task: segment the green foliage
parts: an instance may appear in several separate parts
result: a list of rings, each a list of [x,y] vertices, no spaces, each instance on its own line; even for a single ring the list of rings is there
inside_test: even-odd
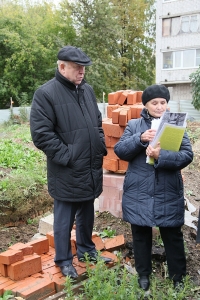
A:
[[[7,300],[13,298],[13,293],[12,292],[8,290],[9,291],[5,291],[3,295],[4,296],[0,296],[0,300]]]
[[[75,300],[85,299],[90,300],[121,300],[119,299],[136,300],[148,299],[161,300],[159,299],[166,300],[170,299],[173,300],[193,299],[198,299],[199,296],[195,297],[195,292],[193,288],[193,285],[188,275],[184,281],[184,288],[179,290],[174,290],[172,281],[168,279],[161,279],[152,274],[150,281],[151,281],[150,291],[145,293],[138,285],[138,277],[128,272],[126,268],[121,265],[119,260],[115,267],[109,268],[99,259],[94,268],[90,268],[90,263],[86,261],[87,277],[88,277],[83,283],[83,287],[79,294],[75,294],[73,290],[73,281],[66,277],[65,285],[66,299]]]
[[[27,0],[25,5],[20,4],[20,2],[7,0],[1,3],[0,18],[0,45],[1,49],[0,66],[0,108],[4,108],[12,96],[15,106],[19,104],[18,100],[23,93],[26,93],[30,103],[34,92],[37,87],[54,76],[56,67],[56,57],[58,50],[63,44],[73,42],[74,31],[71,25],[71,20],[69,15],[66,22],[61,18],[60,11],[55,8],[52,3],[33,3]]]
[[[3,139],[0,144],[0,165],[3,167],[22,169],[26,169],[28,165],[29,169],[34,169],[35,163],[43,160],[43,156],[41,152],[37,151],[36,151],[25,145],[23,145],[18,142],[13,142],[13,140],[9,139]]]
[[[32,197],[36,197],[41,191],[43,187],[47,182],[46,175],[46,162],[45,155],[40,151],[38,151],[32,146],[29,126],[25,125],[16,125],[1,127],[4,137],[0,141],[0,165],[1,169],[0,180],[0,210],[2,215],[5,209],[9,208],[12,212],[20,208],[22,212],[28,208]]]
[[[101,238],[105,238],[106,237],[111,238],[115,236],[116,234],[116,230],[112,230],[109,226],[101,232],[99,233],[101,234],[99,234]]]
[[[29,225],[33,224],[37,224],[38,223],[37,219],[32,219],[28,218],[27,220],[27,224],[31,224]]]
[[[190,141],[193,145],[199,138],[200,134],[200,128],[195,128],[195,130],[191,130],[190,128],[186,128],[186,131],[190,140]]]
[[[106,0],[100,1],[96,0],[92,1],[72,1],[62,0],[61,5],[62,12],[70,10],[73,21],[73,25],[77,32],[76,45],[82,48],[92,59],[93,65],[86,70],[86,80],[93,86],[98,99],[102,101],[103,92],[107,93],[121,89],[131,89],[140,90],[154,82],[155,78],[154,70],[155,66],[154,45],[155,47],[155,17],[154,0],[147,1],[143,0],[137,1],[122,1],[116,0],[110,1]]]
[[[93,65],[86,69],[86,80],[93,86],[98,100],[102,102],[103,94],[122,89],[142,90],[148,85],[152,84],[155,80],[155,15],[154,0],[123,1],[117,0],[70,1],[66,0],[61,1],[59,7],[50,2],[33,2],[29,0],[21,2],[17,1],[4,0],[1,4],[0,17],[0,46],[1,50],[0,63],[0,109],[9,106],[11,96],[15,106],[19,105],[22,98],[26,98],[26,104],[30,103],[36,88],[53,77],[55,73],[58,50],[63,46],[69,44],[81,47],[92,59]]]
[[[195,109],[200,110],[200,65],[198,69],[198,70],[190,75],[189,77],[191,81],[192,90],[192,94],[193,100],[192,98],[192,103]]]
[[[155,243],[158,247],[159,246],[163,247],[164,245],[161,237],[160,232],[158,232],[155,237]],[[158,227],[155,228],[160,229]]]

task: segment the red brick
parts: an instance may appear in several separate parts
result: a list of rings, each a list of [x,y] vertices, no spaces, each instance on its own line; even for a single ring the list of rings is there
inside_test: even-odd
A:
[[[139,118],[142,116],[140,115],[142,110],[144,106],[142,104],[138,104],[137,107],[136,117]]]
[[[44,299],[49,295],[53,293],[54,295],[56,292],[54,282],[49,279],[45,278],[41,278],[35,279],[34,277],[34,281],[27,284],[21,285],[21,286],[16,288],[17,295],[20,297],[30,300],[35,300]]]
[[[124,109],[120,111],[119,116],[119,126],[124,126],[124,128],[127,124],[128,119],[127,114],[127,110]]]
[[[45,278],[46,274],[36,273],[32,275],[31,276],[31,277],[36,278]]]
[[[0,276],[0,286],[9,280],[9,279],[2,276]]]
[[[33,254],[33,247],[29,245],[21,243],[17,243],[13,245],[8,248],[9,249],[19,251],[17,250],[21,250],[24,256],[26,255],[30,255]]]
[[[53,258],[48,259],[50,260],[44,262],[43,264],[42,262],[42,269],[43,271],[47,269],[53,267],[51,266],[55,266],[55,263]]]
[[[75,266],[79,266],[83,268],[86,267],[86,263],[82,261],[79,261],[76,255],[73,259],[73,265]]]
[[[105,246],[105,249],[111,251],[116,250],[121,247],[124,246],[125,240],[124,241],[124,236],[122,235],[118,235],[118,236],[108,239],[104,242]]]
[[[108,104],[111,105],[117,104],[118,102],[119,93],[117,92],[112,92],[108,94]]]
[[[126,172],[126,171],[128,167],[128,162],[123,160],[119,159],[119,170],[125,172]]]
[[[124,128],[126,127],[122,127],[117,124],[112,124],[112,120],[110,119],[108,119],[102,123],[102,125],[105,135],[111,136],[113,137],[120,138],[124,131]]]
[[[106,147],[109,147],[107,148],[111,147],[111,137],[106,135],[105,136],[105,141]]]
[[[9,265],[18,261],[23,260],[23,255],[22,251],[14,250],[8,249],[10,250],[8,250],[4,252],[0,253],[0,264],[2,264]]]
[[[114,261],[112,262],[117,262],[117,260],[118,260],[116,255],[108,251],[103,251],[102,253],[101,251],[101,256],[108,257],[106,258],[110,258]],[[113,265],[113,263],[110,264]]]
[[[54,275],[59,274],[61,278],[62,276],[61,271],[59,267],[54,264],[55,265],[53,265],[50,267],[43,270],[43,274],[47,275],[48,274],[52,275],[50,276]]]
[[[77,265],[76,270],[78,274],[78,276],[80,276],[84,274],[86,274],[86,266],[85,268],[78,266]]]
[[[135,91],[131,91],[127,96],[127,105],[132,105],[136,103],[137,101],[137,92]]]
[[[115,154],[114,149],[115,148],[107,148],[107,156],[104,158],[114,159],[118,159],[118,156]]]
[[[92,238],[94,238],[98,236],[98,232],[93,231],[92,234]]]
[[[112,171],[114,172],[118,170],[118,160],[116,159],[112,159],[104,157],[103,162],[103,168],[107,170]]]
[[[131,107],[131,117],[132,119],[136,119],[137,117],[137,107],[135,105]]]
[[[97,250],[99,251],[104,249],[104,243],[101,238],[100,236],[95,236],[97,237],[92,238],[93,243],[94,242],[96,249]]]
[[[47,237],[43,237],[45,238],[40,238],[32,241],[26,244],[27,245],[29,245],[33,247],[33,251],[39,255],[46,253],[49,251],[49,241]]]
[[[10,290],[10,286],[14,284],[14,281],[7,278],[5,279],[7,280],[1,283],[0,284],[0,290],[2,293],[3,294],[6,290]],[[1,294],[1,293],[0,291],[0,296]]]
[[[54,284],[55,282],[55,288],[57,293],[61,291],[63,291],[64,287],[65,287],[65,283],[67,279],[63,277],[59,278],[59,277],[55,275],[53,278]]]
[[[76,247],[76,243],[74,239],[72,240],[71,238],[71,247],[72,255],[75,255],[76,253],[76,249],[77,251]]]
[[[110,147],[113,148],[114,148],[115,144],[119,141],[119,138],[111,137],[110,138]]]
[[[122,93],[119,98],[118,100],[118,104],[121,105],[125,104],[126,103],[127,105],[127,97],[129,93],[129,91],[126,91],[122,92]]]
[[[51,231],[47,233],[46,232],[46,237],[47,237],[49,242],[49,246],[53,247],[54,248],[55,248],[54,241],[54,233],[55,232]]]
[[[107,109],[106,107],[107,111],[107,116],[108,118],[112,118],[112,114],[113,110],[114,110],[120,107],[119,106],[118,104],[115,105],[107,105]]]
[[[118,109],[113,110],[112,115],[112,123],[114,124],[118,124],[119,122],[119,116],[121,109],[122,108],[118,108]]]
[[[49,250],[47,254],[50,255],[54,256],[55,254],[55,249],[53,247],[49,246]]]
[[[131,120],[131,106],[125,105],[123,105],[122,108],[123,109],[127,110],[127,119],[128,121]]]
[[[137,91],[137,103],[143,102],[142,101],[142,95],[143,91]]]
[[[8,277],[7,266],[8,265],[0,264],[0,274],[5,277]]]
[[[43,254],[42,256],[41,254],[41,259],[42,263],[44,263],[49,260],[52,259],[52,256],[47,254]]]
[[[4,289],[3,288],[4,292],[7,290],[13,291],[11,292],[15,295],[13,296],[17,296],[16,293],[16,289],[22,285],[26,284],[27,286],[30,282],[34,282],[35,280],[35,279],[31,277],[28,277],[22,280],[18,281],[15,282],[14,280],[9,286]]]
[[[29,276],[35,273],[42,271],[41,257],[36,254],[32,254],[34,255],[24,256],[24,261],[17,262],[8,266],[8,276],[13,280],[19,280]]]

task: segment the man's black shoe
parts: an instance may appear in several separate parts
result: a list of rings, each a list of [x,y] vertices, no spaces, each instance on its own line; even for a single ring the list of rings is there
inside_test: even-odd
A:
[[[88,261],[96,263],[98,260],[103,261],[105,264],[114,261],[110,258],[102,256],[97,256],[99,255],[94,256],[88,255],[90,256],[86,256],[86,258],[84,257],[85,258],[80,258],[79,261],[84,261],[88,260]]]
[[[148,290],[150,285],[149,276],[145,275],[141,275],[140,277],[139,275],[138,281],[140,288],[141,288],[145,291],[146,291]]]
[[[78,276],[76,269],[74,268],[72,264],[67,264],[69,265],[61,266],[60,267],[61,271],[63,275],[64,276],[68,276],[72,278],[77,278]]]
[[[99,260],[101,260],[105,263],[108,263],[114,261],[112,259],[107,257],[101,256],[100,255]]]

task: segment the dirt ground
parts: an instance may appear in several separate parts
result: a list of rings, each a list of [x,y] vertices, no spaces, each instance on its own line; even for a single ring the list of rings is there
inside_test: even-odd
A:
[[[198,217],[200,202],[200,139],[194,136],[200,127],[200,123],[195,122],[189,124],[190,132],[194,135],[192,138],[194,155],[194,161],[190,166],[183,170],[185,191],[185,196],[196,209],[196,211],[192,213],[192,215]],[[19,242],[26,243],[38,232],[39,219],[44,215],[42,214],[38,216],[31,215],[35,218],[31,220],[31,216],[27,216],[28,222],[11,223],[6,225],[0,225],[0,252],[4,251],[11,245]],[[130,225],[120,219],[113,216],[107,212],[96,213],[95,219],[94,230],[100,232],[109,228],[115,230],[117,235],[123,234],[125,238],[126,244],[122,254],[133,259],[131,247],[132,239]],[[196,238],[197,230],[184,224],[183,229],[187,259],[187,272],[192,278],[196,286],[200,286],[200,246],[196,242]],[[165,259],[164,250],[161,246],[160,250],[163,255],[153,255],[153,266],[154,272],[159,273],[163,276],[163,262]],[[47,210],[46,197],[46,191],[44,192],[45,198],[45,210]],[[156,239],[153,244],[157,249],[159,248]],[[49,211],[52,212],[52,205],[50,202]],[[197,220],[192,223],[197,226]]]

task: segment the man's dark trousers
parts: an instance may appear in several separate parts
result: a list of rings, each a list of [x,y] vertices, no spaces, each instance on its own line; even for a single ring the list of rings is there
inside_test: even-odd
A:
[[[55,250],[56,254],[54,260],[57,266],[63,266],[72,263],[73,257],[71,249],[71,231],[76,218],[76,236],[77,256],[79,259],[84,257],[84,253],[86,252],[91,255],[96,253],[95,245],[92,240],[92,234],[94,222],[94,200],[87,201],[81,202],[72,202],[62,201],[54,199],[54,238]]]

